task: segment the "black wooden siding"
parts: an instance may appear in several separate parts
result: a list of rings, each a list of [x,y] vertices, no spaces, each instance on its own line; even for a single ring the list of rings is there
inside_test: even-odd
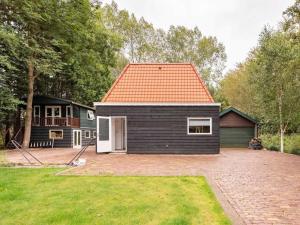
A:
[[[90,143],[90,145],[94,145],[95,143],[95,141],[90,141],[95,138],[93,136],[93,131],[97,130],[95,129],[87,128],[83,129],[85,128],[80,129],[82,130],[82,147],[85,146]],[[86,138],[85,135],[85,131],[90,131],[90,138]]]
[[[49,141],[52,139],[49,139],[49,130],[63,130],[63,139],[55,139],[54,142],[54,147],[73,147],[72,140],[73,133],[72,132],[73,129],[69,127],[50,127],[52,128],[46,127],[32,127],[31,134],[31,142],[40,142]]]
[[[219,140],[219,106],[96,106],[96,116],[127,116],[127,153],[169,153],[192,154],[219,153],[219,149],[220,145]],[[187,117],[212,117],[212,135],[187,135]]]

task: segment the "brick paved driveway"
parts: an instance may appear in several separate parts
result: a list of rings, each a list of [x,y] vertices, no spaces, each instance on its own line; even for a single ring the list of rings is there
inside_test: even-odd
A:
[[[210,183],[226,211],[233,219],[236,224],[300,224],[300,157],[298,156],[266,151],[258,151],[242,149],[223,149],[219,155],[137,155],[115,154],[102,154],[96,155],[94,149],[90,149],[81,157],[87,159],[87,165],[66,170],[63,174],[92,175],[134,175],[157,176],[190,175],[205,175]],[[44,149],[43,151],[37,151],[34,153],[48,163],[65,162],[69,160],[71,156],[75,154],[74,150],[56,150],[46,154]],[[21,160],[20,156],[14,155],[8,152],[8,158],[10,162]]]

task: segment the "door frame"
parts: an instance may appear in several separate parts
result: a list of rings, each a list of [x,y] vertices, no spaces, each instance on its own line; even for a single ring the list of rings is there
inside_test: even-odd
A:
[[[72,144],[73,148],[75,148],[80,149],[82,146],[82,130],[78,129],[74,129],[73,131]],[[74,145],[75,138],[74,137],[75,132],[80,132],[80,145]]]
[[[124,130],[125,134],[124,135],[124,140],[125,138],[124,143],[124,149],[123,151],[127,152],[127,116],[111,116],[112,119],[121,118],[125,119],[124,120],[125,125]],[[121,151],[119,150],[113,149],[112,151]]]
[[[97,133],[96,138],[96,153],[103,153],[112,152],[112,118],[109,116],[97,116],[96,119],[96,129]],[[99,139],[99,119],[108,119],[109,121],[109,137],[107,141],[108,143],[109,150],[102,151],[98,151],[99,143],[100,142]]]
[[[124,134],[125,141],[124,139],[125,150],[123,151],[127,152],[127,116],[96,116],[96,153],[104,153],[102,152],[98,152],[98,146],[99,130],[98,125],[99,127],[98,118],[108,118],[110,119],[109,126],[109,139],[111,143],[111,148],[112,148],[112,119],[117,118],[124,118],[125,120],[125,129],[124,127],[125,135]],[[115,152],[115,149],[114,149],[110,149],[112,150],[107,152]]]

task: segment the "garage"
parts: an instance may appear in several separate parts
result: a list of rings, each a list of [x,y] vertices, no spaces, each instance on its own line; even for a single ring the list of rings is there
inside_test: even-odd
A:
[[[253,137],[257,137],[257,121],[246,114],[232,107],[220,112],[220,144],[222,148],[230,147],[233,148],[243,148],[248,147],[249,142]]]

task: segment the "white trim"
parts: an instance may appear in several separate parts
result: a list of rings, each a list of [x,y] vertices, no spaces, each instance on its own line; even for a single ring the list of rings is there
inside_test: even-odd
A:
[[[71,105],[67,105],[69,106],[66,106],[66,117],[68,117],[68,116],[72,118],[73,116],[73,107]],[[71,115],[69,115],[67,114],[68,110],[69,107],[70,109],[70,111]]]
[[[95,114],[93,110],[87,110],[87,120],[95,120]],[[89,113],[91,112],[93,116],[92,117],[94,118],[89,118]]]
[[[47,109],[50,108],[52,109],[51,114],[52,114],[51,116],[52,120],[52,124],[49,125],[52,126],[50,125],[54,126],[54,120],[55,122],[54,118],[61,118],[61,106],[55,105],[51,106],[47,105],[49,106],[45,106],[45,118],[46,118],[48,118],[47,113]],[[55,108],[59,108],[59,114],[58,116],[54,116],[54,111],[53,109]],[[47,126],[50,124],[47,124],[47,119],[46,119],[45,124]]]
[[[49,117],[47,115],[47,109],[49,108],[53,108],[51,109],[55,108],[59,108],[59,116],[56,116],[52,115],[51,117],[61,117],[61,106],[55,105],[56,106],[52,105],[54,106],[45,106],[45,117]],[[52,109],[52,113],[53,115],[53,110]]]
[[[93,137],[91,138],[96,138],[97,136],[97,131],[95,130],[93,130]]]
[[[40,119],[41,109],[40,105],[34,105],[33,108],[33,112],[34,126],[40,126]],[[38,116],[34,115],[36,114],[36,108],[39,108],[39,112]],[[38,117],[38,120],[35,119],[35,117]]]
[[[122,103],[114,102],[93,102],[94,106],[221,106],[221,103],[138,103],[140,102],[135,103],[131,103],[121,102]]]
[[[124,144],[125,146],[124,151],[127,152],[127,116],[111,116],[112,119],[117,118],[121,118],[125,119],[125,129],[124,127],[125,135],[124,136],[125,140]],[[115,151],[115,150],[116,149],[112,150]]]
[[[73,135],[72,139],[73,145],[72,144],[73,148],[79,148],[79,150],[82,146],[82,130],[78,129],[74,129],[73,131]],[[77,143],[73,143],[75,142],[75,137],[74,137],[75,135],[75,131],[76,133],[78,139],[78,133],[79,133],[80,143],[79,145],[75,145],[75,144],[79,144],[78,143],[79,138],[77,141]]]
[[[84,130],[84,137],[88,139],[92,138],[91,137],[91,131],[89,130]],[[89,133],[89,137],[86,136],[86,133]]]
[[[35,118],[36,115],[35,114],[36,110],[35,109],[38,108],[39,108],[39,113],[38,117],[40,117],[40,113],[41,113],[40,109],[40,105],[34,105],[34,111],[33,114]]]
[[[107,152],[112,152],[112,122],[111,117],[98,116],[96,117],[97,127],[97,134],[96,149],[96,153]],[[108,140],[99,140],[100,136],[99,131],[99,120],[102,119],[107,119],[109,124],[108,123],[109,129],[109,135]],[[100,150],[100,145],[102,146],[101,151]]]
[[[187,135],[212,135],[212,118],[210,117],[187,117]],[[210,121],[210,132],[208,133],[190,133],[189,130],[189,120],[191,119],[209,119]]]
[[[49,139],[59,140],[63,139],[64,135],[63,129],[50,129],[49,132]],[[62,132],[62,137],[60,138],[55,138],[51,137],[51,132],[54,132],[52,131],[57,131]]]

